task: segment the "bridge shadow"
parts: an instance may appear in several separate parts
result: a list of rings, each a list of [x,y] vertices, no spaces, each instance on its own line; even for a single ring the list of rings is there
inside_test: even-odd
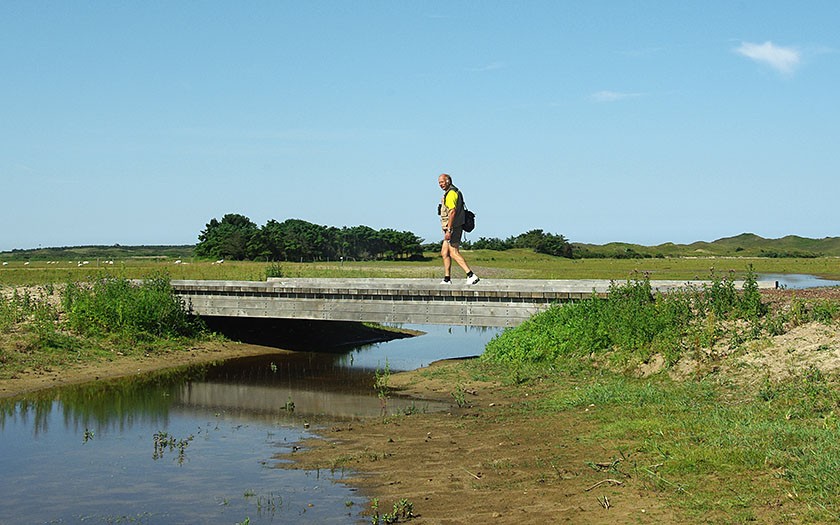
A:
[[[410,337],[415,334],[382,329],[356,322],[273,318],[258,318],[203,316],[201,318],[212,332],[220,334],[233,341],[287,350],[304,351],[331,352],[339,353],[344,352],[355,346]]]

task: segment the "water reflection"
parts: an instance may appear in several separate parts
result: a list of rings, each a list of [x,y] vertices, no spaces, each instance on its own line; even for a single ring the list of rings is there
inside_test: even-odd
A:
[[[272,352],[263,356],[233,360],[219,364],[187,367],[138,378],[100,382],[37,393],[18,399],[0,401],[0,495],[0,523],[44,523],[120,522],[147,523],[238,523],[249,517],[250,523],[350,523],[356,521],[366,501],[340,482],[342,474],[277,470],[275,456],[308,435],[304,422],[313,428],[332,420],[411,411],[438,410],[446,406],[405,400],[391,396],[384,405],[373,388],[374,373],[386,367],[393,371],[415,368],[443,358],[477,355],[497,331],[425,326],[409,327],[427,332],[424,336],[355,348],[342,354]],[[155,440],[164,435],[183,445],[183,461],[171,450],[159,456]]]
[[[35,436],[50,430],[50,425],[56,422],[52,414],[54,410],[61,413],[60,421],[65,429],[76,431],[80,429],[91,429],[99,433],[129,429],[136,424],[153,424],[164,425],[168,423],[170,410],[176,398],[177,384],[201,381],[212,365],[177,368],[145,376],[109,381],[102,381],[57,389],[46,390],[30,394],[15,402],[10,401],[0,404],[0,429],[4,428],[8,417],[13,416],[22,424],[30,426]]]
[[[292,355],[282,354],[236,359],[208,371],[204,381],[185,383],[177,394],[178,404],[231,411],[251,418],[267,415],[290,422],[305,416],[309,420],[340,420],[400,413],[408,411],[434,411],[447,409],[448,405],[389,396],[387,400],[380,399],[374,390],[375,369],[347,366],[347,361],[334,354],[298,353]]]

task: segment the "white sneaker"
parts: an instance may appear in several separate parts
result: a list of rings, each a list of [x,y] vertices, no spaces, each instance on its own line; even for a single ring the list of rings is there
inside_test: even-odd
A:
[[[447,285],[452,285],[451,280],[442,280],[440,284]]]
[[[472,285],[478,283],[480,279],[479,278],[476,274],[474,274],[468,278],[467,277],[466,282],[468,285]]]

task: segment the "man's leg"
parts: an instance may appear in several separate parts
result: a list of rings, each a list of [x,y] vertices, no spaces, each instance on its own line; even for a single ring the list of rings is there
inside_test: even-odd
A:
[[[444,277],[451,277],[451,266],[450,245],[445,239],[442,244],[441,252],[441,256],[443,261],[444,269]]]
[[[464,258],[460,253],[458,246],[449,244],[449,256],[450,262],[449,264],[451,268],[451,260],[454,259],[457,264],[463,269],[465,273],[469,274],[471,271]],[[449,273],[446,274],[449,275]]]
[[[449,250],[449,254],[450,258],[455,260],[459,266],[463,269],[466,274],[468,284],[472,285],[478,283],[480,279],[473,273],[463,257],[460,253],[459,247],[460,231],[457,231],[456,241],[450,241]]]

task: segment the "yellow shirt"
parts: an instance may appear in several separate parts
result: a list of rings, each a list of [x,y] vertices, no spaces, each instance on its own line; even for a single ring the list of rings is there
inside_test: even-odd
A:
[[[454,186],[450,186],[450,188],[442,199],[442,205],[440,208],[440,215],[441,223],[443,228],[449,227],[454,228],[460,227],[464,221],[464,217],[463,206],[459,206],[459,198],[460,194],[458,189]],[[449,224],[449,213],[452,209],[457,210],[452,224]]]
[[[451,190],[446,193],[444,203],[447,209],[456,209],[458,198],[458,192]]]

